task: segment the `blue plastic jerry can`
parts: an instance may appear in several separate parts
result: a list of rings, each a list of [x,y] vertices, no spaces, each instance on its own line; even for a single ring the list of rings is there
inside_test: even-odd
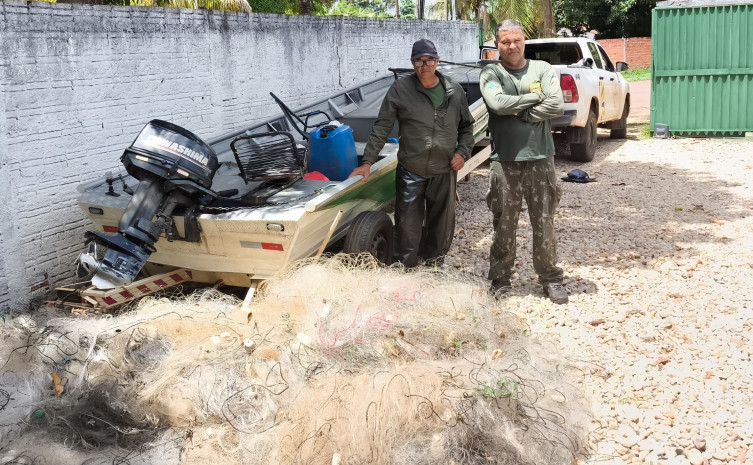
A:
[[[312,131],[309,137],[309,171],[318,171],[333,181],[344,181],[357,165],[357,157],[354,140],[353,133],[350,127],[336,122],[331,122]]]

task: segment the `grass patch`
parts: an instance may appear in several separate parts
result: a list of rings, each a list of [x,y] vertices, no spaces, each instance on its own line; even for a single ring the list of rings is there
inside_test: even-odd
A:
[[[650,127],[649,124],[645,124],[640,128],[639,139],[647,139],[651,137]]]
[[[629,69],[625,71],[621,72],[621,75],[629,82],[651,79],[651,73],[649,68],[639,68],[637,69]]]
[[[498,379],[496,383],[491,385],[484,383],[478,388],[484,397],[496,399],[506,398],[517,399],[517,396],[519,384],[514,380],[503,377]]]

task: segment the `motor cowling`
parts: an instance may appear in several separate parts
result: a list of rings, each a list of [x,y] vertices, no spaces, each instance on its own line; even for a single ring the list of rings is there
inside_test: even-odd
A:
[[[153,120],[144,127],[130,147],[126,149],[121,159],[128,173],[137,179],[141,180],[150,174],[167,181],[177,181],[184,187],[180,188],[187,194],[205,195],[203,188],[209,189],[219,165],[215,151],[197,136],[185,129],[171,123],[159,120]]]
[[[109,234],[96,231],[86,232],[87,239],[106,249],[103,259],[97,259],[92,251],[79,257],[79,262],[87,271],[95,273],[91,281],[96,288],[105,289],[126,285],[134,280],[152,253],[156,251],[154,244],[164,232],[172,240],[173,219],[172,215],[176,208],[192,209],[199,198],[214,195],[210,188],[219,165],[217,156],[213,149],[190,131],[165,121],[153,120],[144,127],[130,147],[124,151],[121,161],[129,174],[140,181],[138,187],[119,221],[117,233]]]

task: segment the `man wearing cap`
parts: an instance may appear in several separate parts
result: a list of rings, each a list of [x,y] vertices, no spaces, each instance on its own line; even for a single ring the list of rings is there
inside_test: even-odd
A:
[[[525,59],[525,38],[521,24],[514,20],[505,20],[497,27],[495,41],[499,54],[499,63],[487,65],[481,72],[479,80],[482,95],[489,111],[489,124],[493,153],[491,157],[490,191],[487,195],[487,203],[493,214],[494,235],[490,251],[489,277],[492,293],[501,294],[510,290],[512,271],[516,256],[516,231],[523,198],[525,198],[533,232],[533,266],[545,293],[553,303],[563,304],[568,302],[568,293],[562,285],[563,271],[557,264],[554,217],[561,195],[554,168],[554,148],[550,120],[563,114],[564,104],[558,78],[551,65],[543,61]]]
[[[395,232],[394,259],[409,267],[416,266],[421,258],[429,263],[439,263],[448,251],[454,236],[456,173],[470,156],[474,144],[473,121],[463,88],[455,81],[437,71],[439,56],[433,43],[425,38],[413,43],[411,59],[415,73],[396,80],[386,94],[363,154],[363,164],[354,169],[350,176],[362,175],[364,183],[368,181],[371,165],[375,163],[395,122],[399,125],[398,165],[396,169]]]

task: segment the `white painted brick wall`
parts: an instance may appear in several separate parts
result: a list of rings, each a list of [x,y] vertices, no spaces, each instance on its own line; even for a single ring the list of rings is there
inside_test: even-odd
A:
[[[72,279],[74,257],[83,249],[83,234],[90,225],[76,205],[76,185],[120,168],[119,157],[147,121],[157,117],[181,125],[207,139],[280,113],[268,93],[274,92],[293,108],[386,73],[388,67],[409,66],[410,45],[419,37],[434,39],[443,58],[450,60],[474,59],[478,52],[477,25],[466,22],[376,20],[211,12],[200,10],[182,10],[0,1],[0,311],[21,310],[34,298],[45,297],[52,287]]]

